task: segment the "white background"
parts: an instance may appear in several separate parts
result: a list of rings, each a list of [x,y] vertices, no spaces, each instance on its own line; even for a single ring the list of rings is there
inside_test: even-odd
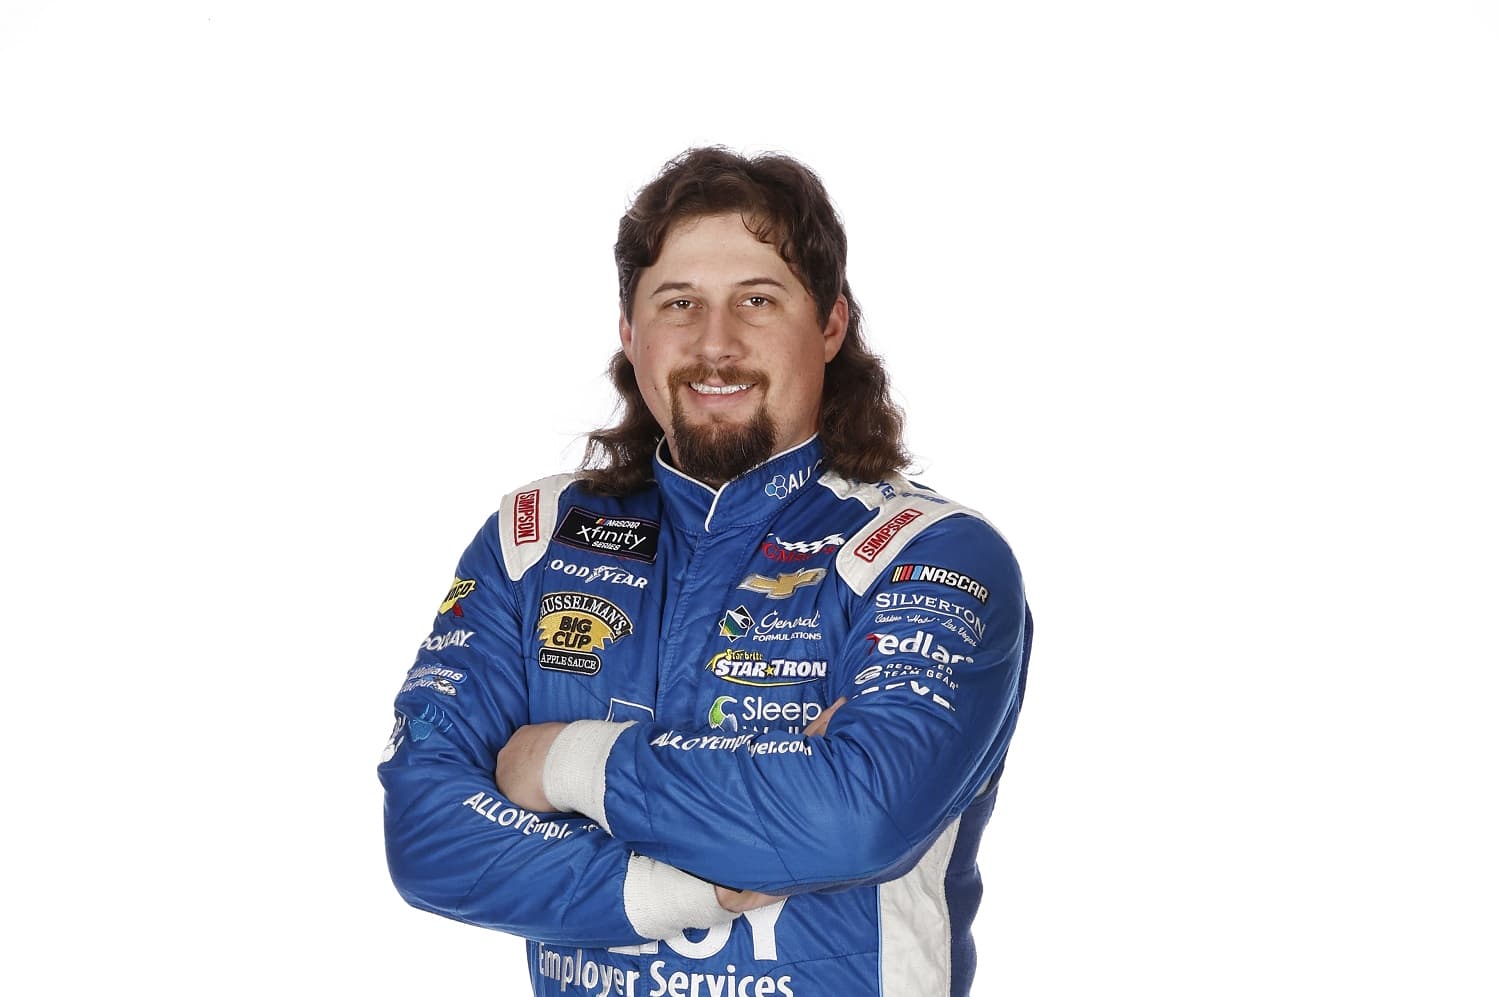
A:
[[[851,280],[897,384],[926,483],[985,510],[1019,552],[1039,626],[1030,692],[983,855],[987,889],[977,994],[1475,994],[1496,992],[1496,612],[1495,363],[1500,262],[1500,14],[1485,2],[1024,3],[975,12],[954,5],[630,4],[523,9],[500,4],[262,3],[6,3],[0,6],[0,329],[3,333],[5,751],[6,976],[38,994],[147,983],[158,993],[521,993],[521,943],[405,908],[384,872],[376,762],[390,727],[390,702],[463,547],[506,489],[577,463],[580,435],[607,418],[616,303],[611,248],[618,214],[667,157],[694,143],[789,151],[820,171],[848,222]]]

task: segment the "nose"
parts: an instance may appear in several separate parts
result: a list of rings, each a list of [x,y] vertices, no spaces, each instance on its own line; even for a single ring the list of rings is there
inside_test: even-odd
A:
[[[696,346],[699,357],[706,362],[717,365],[736,361],[744,356],[745,345],[741,325],[728,307],[714,304],[707,306]]]

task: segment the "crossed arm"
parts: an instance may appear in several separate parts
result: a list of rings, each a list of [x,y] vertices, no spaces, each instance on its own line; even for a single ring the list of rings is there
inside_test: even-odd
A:
[[[427,910],[545,942],[600,947],[636,944],[690,927],[710,927],[783,895],[887,880],[902,874],[989,781],[1003,758],[1020,700],[1029,630],[1015,562],[993,532],[914,540],[908,556],[985,578],[991,591],[972,650],[939,636],[969,654],[944,677],[905,679],[912,669],[874,643],[844,648],[838,674],[839,712],[799,735],[764,733],[734,747],[708,746],[701,732],[587,721],[529,726],[521,649],[494,643],[497,635],[522,633],[517,601],[500,561],[493,518],[460,561],[459,577],[482,579],[464,603],[464,626],[479,631],[468,643],[421,655],[412,674],[441,666],[463,674],[468,682],[447,698],[409,680],[396,704],[407,725],[405,742],[380,768],[387,790],[387,842],[392,875],[407,901]],[[872,597],[851,618],[851,633],[887,631],[898,646],[932,624],[878,622]],[[726,822],[716,804],[727,794],[735,799],[738,819]],[[456,625],[440,617],[437,630]]]

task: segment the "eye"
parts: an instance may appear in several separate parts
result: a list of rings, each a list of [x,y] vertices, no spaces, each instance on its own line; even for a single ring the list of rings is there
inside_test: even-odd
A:
[[[766,307],[771,304],[770,299],[764,296],[758,295],[751,295],[745,299],[745,303],[753,307],[758,308]]]
[[[669,310],[686,310],[692,307],[692,302],[687,299],[676,299],[666,302],[665,307]]]

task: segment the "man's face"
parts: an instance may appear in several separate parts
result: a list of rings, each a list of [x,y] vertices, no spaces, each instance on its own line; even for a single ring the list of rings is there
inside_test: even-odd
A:
[[[819,323],[815,301],[773,247],[757,240],[737,213],[688,219],[670,229],[657,262],[640,273],[632,315],[620,317],[621,341],[649,410],[663,428],[674,463],[684,472],[714,487],[810,437],[817,429],[825,365],[841,348],[847,323],[847,301],[840,295],[826,323]]]

